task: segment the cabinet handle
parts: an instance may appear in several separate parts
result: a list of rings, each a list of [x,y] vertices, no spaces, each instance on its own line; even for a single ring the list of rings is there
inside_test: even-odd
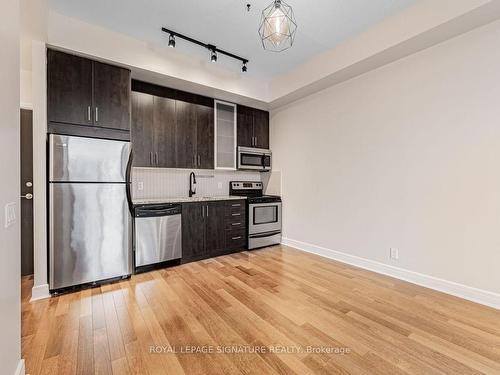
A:
[[[258,138],[259,137],[255,136],[255,141],[254,146],[258,147],[257,146],[258,142]]]
[[[198,155],[198,166],[201,166],[201,158],[199,154]]]
[[[237,240],[243,238],[240,236],[236,236],[238,237],[232,237],[232,240]]]
[[[97,122],[99,121],[99,117],[98,108],[97,106],[95,109],[95,121]]]
[[[91,120],[91,106],[88,106],[88,112],[87,110],[88,118],[89,123]]]
[[[233,213],[232,216],[239,216],[242,214],[238,213]]]
[[[232,223],[232,226],[236,226],[241,225],[241,222],[237,222],[239,223]]]
[[[206,213],[207,215],[205,216],[209,217],[209,207],[207,204],[206,209]]]
[[[232,207],[239,207],[242,205],[240,204],[232,204]]]

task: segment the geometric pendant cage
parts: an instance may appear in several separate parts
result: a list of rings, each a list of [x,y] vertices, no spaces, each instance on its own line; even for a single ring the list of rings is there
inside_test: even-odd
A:
[[[297,28],[297,25],[293,10],[285,1],[280,0],[276,0],[263,10],[259,30],[259,34],[261,38],[264,49],[275,52],[280,52],[290,48],[293,44]]]

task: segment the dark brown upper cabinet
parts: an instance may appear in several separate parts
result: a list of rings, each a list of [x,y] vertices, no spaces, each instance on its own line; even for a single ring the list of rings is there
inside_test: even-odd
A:
[[[164,168],[176,168],[176,154],[175,150],[176,140],[176,100],[162,97],[154,97],[154,114],[153,119],[155,147],[155,156],[156,166]]]
[[[269,149],[269,112],[244,106],[238,106],[237,111],[237,146],[250,147]]]
[[[213,99],[181,92],[142,82],[134,81],[133,88],[132,97],[132,146],[135,156],[133,166],[140,167],[186,168],[193,169],[214,169],[214,104]]]
[[[93,62],[94,100],[94,125],[107,128],[123,130],[130,130],[130,100],[131,84],[130,71],[122,68],[98,62]]]
[[[130,71],[123,68],[102,63],[78,56],[48,49],[47,54],[47,113],[49,125],[49,131],[72,135],[97,136],[95,137],[126,139],[130,137],[130,98],[131,84]]]
[[[176,128],[176,163],[178,168],[214,169],[214,99],[179,91],[175,93],[177,110],[176,117],[177,121]]]
[[[48,67],[47,76],[47,91],[48,121],[81,125],[93,125],[92,102],[92,61],[87,59],[53,50],[48,50],[47,63]]]
[[[202,169],[214,169],[214,108],[203,104],[197,104],[196,112],[197,134],[197,144],[196,148],[197,156],[197,168]]]
[[[132,118],[131,135],[133,158],[133,165],[137,167],[150,167],[154,166],[153,151],[155,148],[155,143],[153,119],[154,113],[154,97],[150,95],[136,92],[132,92]]]
[[[248,107],[242,106],[237,106],[237,145],[244,147],[253,147],[254,142],[253,125],[253,116],[252,109]]]
[[[133,165],[137,167],[156,167],[171,168],[176,166],[175,159],[175,124],[176,102],[172,99],[164,98],[137,92],[132,92],[132,122],[131,131],[132,149],[134,154]]]
[[[196,151],[197,147],[197,143],[196,104],[182,101],[176,101],[176,148],[175,146],[176,154],[176,166],[179,168],[196,168],[197,164],[197,155]]]
[[[255,140],[254,147],[265,149],[269,149],[270,144],[269,139],[269,112],[261,110],[255,109],[253,111],[253,127]]]

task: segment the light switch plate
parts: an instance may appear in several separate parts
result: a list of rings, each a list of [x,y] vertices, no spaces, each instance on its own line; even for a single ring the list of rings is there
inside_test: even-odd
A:
[[[223,185],[222,182],[218,182],[218,189],[222,189]]]
[[[139,181],[138,184],[138,190],[141,191],[144,189],[144,183],[141,181]]]
[[[14,224],[16,221],[16,202],[12,202],[5,205],[5,228],[7,228]]]

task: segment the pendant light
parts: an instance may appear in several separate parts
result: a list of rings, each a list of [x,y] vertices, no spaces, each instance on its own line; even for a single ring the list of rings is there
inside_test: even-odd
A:
[[[259,30],[260,35],[264,49],[276,52],[280,52],[290,48],[293,44],[296,32],[297,26],[294,14],[292,8],[288,4],[281,0],[274,0],[268,7],[263,10]]]

